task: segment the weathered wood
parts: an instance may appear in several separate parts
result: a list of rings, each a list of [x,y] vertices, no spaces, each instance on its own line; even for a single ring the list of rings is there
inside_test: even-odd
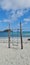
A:
[[[23,45],[22,36],[22,32],[21,21],[20,24],[20,31],[21,43],[21,49],[23,49]]]

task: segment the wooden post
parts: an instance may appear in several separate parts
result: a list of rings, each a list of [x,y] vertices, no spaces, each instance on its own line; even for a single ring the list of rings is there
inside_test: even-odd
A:
[[[23,45],[22,38],[22,32],[21,21],[20,24],[20,31],[21,43],[21,49],[23,49]]]
[[[9,26],[8,35],[8,48],[10,48],[10,24],[9,22]]]

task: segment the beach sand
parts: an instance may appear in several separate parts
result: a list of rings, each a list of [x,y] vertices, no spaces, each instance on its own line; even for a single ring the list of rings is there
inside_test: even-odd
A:
[[[30,40],[29,42],[27,37],[24,38],[23,36],[23,49],[21,49],[21,45],[20,38],[16,39],[18,38],[13,37],[15,38],[11,38],[10,41],[11,39],[10,43],[10,47],[12,48],[8,48],[8,38],[0,38],[0,65],[30,65]],[[17,42],[18,39],[18,43]],[[12,42],[13,40],[13,44]]]

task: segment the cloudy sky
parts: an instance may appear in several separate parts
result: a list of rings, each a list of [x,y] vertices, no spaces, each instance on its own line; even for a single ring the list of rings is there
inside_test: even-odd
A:
[[[22,29],[25,31],[30,31],[30,0],[0,0],[0,30],[3,30],[8,28],[9,21],[10,23],[10,28],[20,28],[20,21],[22,24]]]

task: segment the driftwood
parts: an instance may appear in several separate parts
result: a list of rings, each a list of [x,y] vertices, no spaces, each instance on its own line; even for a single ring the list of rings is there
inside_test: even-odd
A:
[[[27,40],[30,41],[30,39]]]

